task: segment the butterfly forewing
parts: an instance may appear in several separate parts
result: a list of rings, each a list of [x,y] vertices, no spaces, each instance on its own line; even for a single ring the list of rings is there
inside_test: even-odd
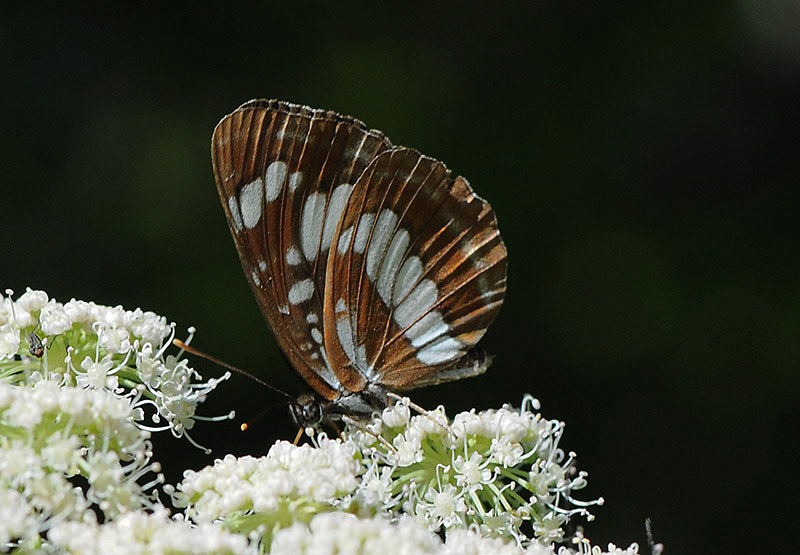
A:
[[[327,361],[323,337],[323,303],[328,254],[340,218],[357,179],[372,160],[392,145],[380,132],[366,129],[361,122],[338,114],[276,101],[250,101],[225,118],[216,127],[212,140],[212,157],[218,190],[244,270],[258,303],[282,350],[293,366],[314,389],[327,399],[335,399],[341,388]]]
[[[339,223],[328,263],[325,297],[325,340],[331,365],[343,387],[359,392],[369,381],[400,390],[481,373],[486,367],[485,359],[471,351],[500,308],[505,293],[506,251],[498,232],[490,205],[475,195],[464,178],[452,179],[445,165],[408,148],[395,148],[377,156],[358,179]]]

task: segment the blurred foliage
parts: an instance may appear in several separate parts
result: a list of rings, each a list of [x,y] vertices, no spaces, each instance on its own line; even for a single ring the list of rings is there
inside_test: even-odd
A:
[[[304,389],[277,352],[241,274],[210,173],[209,138],[216,121],[250,97],[275,97],[354,115],[401,143],[443,160],[493,204],[510,256],[507,303],[484,342],[497,361],[487,376],[415,393],[421,405],[448,404],[451,411],[518,401],[525,390],[541,398],[545,414],[568,421],[565,447],[576,450],[591,475],[588,497],[603,495],[608,503],[586,530],[594,542],[644,540],[644,518],[652,516],[656,537],[673,553],[737,551],[745,540],[768,551],[784,542],[777,519],[790,512],[779,503],[791,470],[786,442],[797,438],[800,348],[800,261],[797,244],[800,42],[800,14],[795,2],[673,2],[661,6],[580,1],[452,5],[305,4],[301,7],[264,3],[214,12],[134,5],[105,9],[6,8],[0,21],[4,60],[1,205],[4,254],[0,263],[0,286],[42,288],[62,300],[74,297],[149,309],[199,329],[195,344],[292,392]],[[293,434],[283,406],[244,436],[226,424],[203,425],[195,434],[216,453],[263,453],[267,441]],[[236,378],[207,410],[249,417],[281,399]],[[181,448],[182,464],[199,467],[209,459]],[[199,361],[206,375],[220,371]]]

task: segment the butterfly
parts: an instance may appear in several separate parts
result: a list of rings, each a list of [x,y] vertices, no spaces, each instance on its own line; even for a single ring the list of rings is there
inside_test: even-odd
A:
[[[386,406],[388,394],[481,374],[487,369],[491,359],[475,346],[500,309],[506,290],[507,255],[491,206],[474,193],[464,177],[453,177],[445,165],[412,149],[394,146],[380,131],[368,129],[361,121],[337,113],[275,100],[251,100],[223,118],[213,132],[211,150],[217,190],[249,284],[285,358],[317,394],[303,394],[289,406],[294,420],[301,428],[338,420],[344,416],[365,417]]]

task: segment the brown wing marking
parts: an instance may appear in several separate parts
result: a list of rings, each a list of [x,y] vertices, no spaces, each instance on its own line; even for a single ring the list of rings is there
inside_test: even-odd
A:
[[[464,357],[479,340],[499,310],[505,293],[506,251],[498,232],[490,205],[475,195],[464,178],[453,179],[443,164],[409,149],[398,148],[379,154],[358,180],[337,231],[337,241],[345,244],[329,260],[325,296],[326,314],[326,347],[338,378],[349,389],[359,391],[369,379],[398,390],[462,376],[457,367],[473,368],[473,374],[482,371],[474,355],[467,365]]]
[[[325,398],[334,399],[339,392],[338,381],[327,363],[322,341],[323,297],[328,249],[322,247],[324,225],[318,231],[313,218],[303,217],[307,204],[314,203],[308,213],[325,220],[331,210],[331,195],[339,185],[353,182],[375,156],[392,145],[380,132],[367,129],[360,121],[334,113],[272,100],[256,100],[246,103],[220,121],[212,138],[212,157],[218,190],[245,273],[263,314],[288,360],[308,383]],[[311,254],[303,251],[304,240]]]

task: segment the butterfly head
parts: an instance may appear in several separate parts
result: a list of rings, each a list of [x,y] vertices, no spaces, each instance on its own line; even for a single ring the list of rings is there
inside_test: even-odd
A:
[[[301,428],[318,428],[324,419],[323,408],[321,404],[313,394],[302,394],[295,400],[289,403],[289,408],[291,416],[296,425]]]

